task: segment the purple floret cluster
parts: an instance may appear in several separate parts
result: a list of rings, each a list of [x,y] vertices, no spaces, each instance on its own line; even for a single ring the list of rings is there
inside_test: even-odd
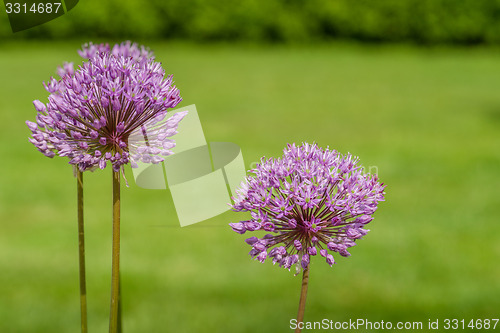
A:
[[[81,171],[98,167],[103,170],[109,161],[115,171],[119,171],[121,166],[130,162],[134,167],[138,161],[156,164],[172,153],[170,149],[176,144],[169,138],[175,134],[179,122],[187,112],[179,112],[165,121],[168,109],[175,107],[181,100],[178,89],[173,84],[172,75],[166,75],[160,63],[155,61],[152,53],[147,49],[134,43],[126,42],[110,48],[107,44],[87,44],[78,52],[86,60],[75,70],[72,63],[66,63],[58,69],[59,79],[51,78],[44,86],[50,94],[46,103],[37,100],[33,102],[37,111],[36,122],[26,122],[33,136],[28,140],[46,156],[52,157],[56,155],[69,157],[71,164],[78,166]],[[140,139],[131,140],[134,136]]]
[[[331,267],[335,262],[331,251],[345,257],[350,256],[348,249],[352,246],[369,231],[364,227],[372,220],[379,201],[384,201],[384,184],[379,182],[377,175],[364,174],[358,158],[348,154],[344,156],[335,150],[323,149],[314,144],[303,143],[300,147],[289,143],[281,158],[263,158],[237,191],[232,209],[238,212],[251,212],[252,219],[230,224],[233,230],[240,234],[257,231],[266,232],[262,238],[254,236],[246,239],[246,243],[251,246],[250,256],[262,262],[269,258],[273,263],[290,270],[291,266],[296,265],[297,273],[309,266],[311,258],[319,254]]]
[[[106,43],[98,44],[94,44],[91,42],[84,44],[81,50],[78,50],[79,55],[83,58],[88,59],[93,58],[95,54],[102,53],[110,53],[117,57],[121,56],[129,58],[132,58],[137,61],[142,62],[140,61],[154,60],[154,55],[152,51],[148,48],[142,45],[139,46],[137,43],[133,43],[130,41],[126,41],[119,44],[115,44],[112,48]]]

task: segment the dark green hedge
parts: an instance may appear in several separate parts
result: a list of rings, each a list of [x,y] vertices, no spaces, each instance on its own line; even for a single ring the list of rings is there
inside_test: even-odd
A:
[[[21,38],[40,37],[54,38],[65,37],[160,38],[185,38],[195,40],[240,40],[298,42],[339,38],[369,41],[411,41],[430,44],[439,43],[455,43],[462,44],[481,43],[492,44],[500,42],[500,0],[221,0],[215,1],[189,0],[81,0],[77,7],[61,18],[39,27],[14,35],[9,31],[6,14],[0,14],[0,38],[17,37]]]

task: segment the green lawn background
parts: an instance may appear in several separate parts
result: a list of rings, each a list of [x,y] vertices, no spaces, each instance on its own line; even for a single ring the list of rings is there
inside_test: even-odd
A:
[[[327,319],[338,321],[361,318],[373,321],[423,321],[439,318],[498,318],[500,306],[500,232],[498,226],[500,150],[500,51],[496,49],[424,49],[402,46],[364,46],[341,44],[309,46],[197,45],[175,42],[150,42],[157,58],[174,77],[184,99],[182,105],[196,104],[208,141],[231,141],[241,146],[247,168],[262,156],[279,156],[286,143],[308,141],[360,156],[364,165],[378,168],[380,179],[387,184],[387,195],[370,226],[371,232],[353,249],[351,258],[336,258],[339,263],[330,269],[320,257],[313,260],[306,316],[307,321]],[[47,99],[42,84],[64,60],[80,61],[76,51],[81,42],[11,42],[0,45],[0,294],[0,332],[79,332],[76,206],[76,181],[65,158],[45,159],[27,140],[29,132],[23,121],[36,118],[32,99]],[[179,228],[169,191],[145,190],[132,185],[122,189],[122,265],[124,332],[285,332],[297,309],[300,279],[287,271],[249,259],[245,236],[232,232],[226,224],[242,217],[232,211],[191,227]],[[89,322],[89,332],[105,332],[109,310],[111,239],[111,170],[85,173],[85,202]]]

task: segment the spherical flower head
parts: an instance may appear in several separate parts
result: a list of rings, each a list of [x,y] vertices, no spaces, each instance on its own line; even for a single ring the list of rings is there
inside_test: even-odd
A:
[[[161,64],[143,54],[138,56],[136,44],[123,44],[112,53],[106,46],[88,46],[87,55],[97,50],[91,57],[75,70],[68,65],[60,80],[52,79],[44,85],[50,94],[46,104],[39,101],[33,101],[37,113],[36,122],[27,121],[27,125],[32,132],[31,142],[44,154],[49,157],[57,155],[70,157],[70,164],[77,165],[81,171],[97,167],[104,169],[108,161],[116,172],[123,165],[131,162],[132,166],[136,166],[136,161],[159,163],[170,154],[175,142],[169,138],[175,134],[179,122],[187,112],[180,112],[167,119],[166,116],[168,109],[175,107],[181,100],[178,89],[173,85],[172,76],[166,76]],[[138,139],[138,133],[143,137]],[[132,151],[136,160],[131,155]]]
[[[377,210],[378,201],[384,201],[384,184],[379,182],[377,175],[364,174],[358,158],[348,154],[344,156],[335,150],[323,149],[314,144],[304,143],[300,146],[289,144],[280,158],[263,159],[241,185],[234,200],[233,210],[239,212],[251,212],[252,220],[229,224],[239,234],[260,230],[268,232],[262,238],[252,237],[245,241],[252,247],[250,255],[262,262],[269,259],[283,267],[289,269],[295,264],[297,272],[310,266],[311,258],[319,254],[331,266],[335,263],[333,255],[328,251],[349,257],[348,248],[354,246],[368,231],[364,227],[373,220],[372,214]]]

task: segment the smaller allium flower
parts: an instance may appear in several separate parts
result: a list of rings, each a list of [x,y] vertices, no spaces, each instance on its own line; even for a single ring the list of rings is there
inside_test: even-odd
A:
[[[187,112],[180,112],[163,122],[169,108],[175,107],[181,100],[178,89],[174,86],[172,76],[166,76],[161,64],[155,61],[151,52],[145,48],[126,42],[110,48],[107,44],[88,44],[78,53],[87,60],[75,70],[72,64],[65,64],[57,71],[61,76],[60,81],[53,78],[44,85],[49,94],[47,105],[37,100],[33,102],[37,112],[36,122],[26,122],[32,133],[30,140],[44,155],[51,157],[57,155],[70,157],[70,164],[78,166],[81,171],[97,167],[104,169],[107,163],[111,163],[114,171],[118,171],[122,165],[132,162],[132,166],[136,166],[136,161],[156,163],[163,161],[163,157],[171,154],[171,149],[175,144],[170,137],[177,133],[176,128]],[[142,140],[137,133],[143,133]]]
[[[297,268],[297,273],[310,265],[311,257],[321,255],[331,267],[335,262],[334,257],[329,251],[345,257],[349,256],[348,248],[352,246],[369,231],[364,227],[373,220],[372,214],[377,210],[378,201],[384,201],[384,185],[378,181],[377,175],[365,175],[357,157],[348,154],[344,156],[335,150],[323,149],[314,144],[305,143],[298,147],[294,144],[289,144],[284,150],[283,158],[262,159],[255,169],[251,170],[254,175],[248,176],[237,191],[237,196],[232,207],[235,212],[250,211],[252,219],[230,224],[233,230],[239,234],[261,230],[268,232],[262,238],[252,237],[245,240],[252,248],[249,254],[261,262],[270,259],[273,263],[290,270],[294,264]]]

